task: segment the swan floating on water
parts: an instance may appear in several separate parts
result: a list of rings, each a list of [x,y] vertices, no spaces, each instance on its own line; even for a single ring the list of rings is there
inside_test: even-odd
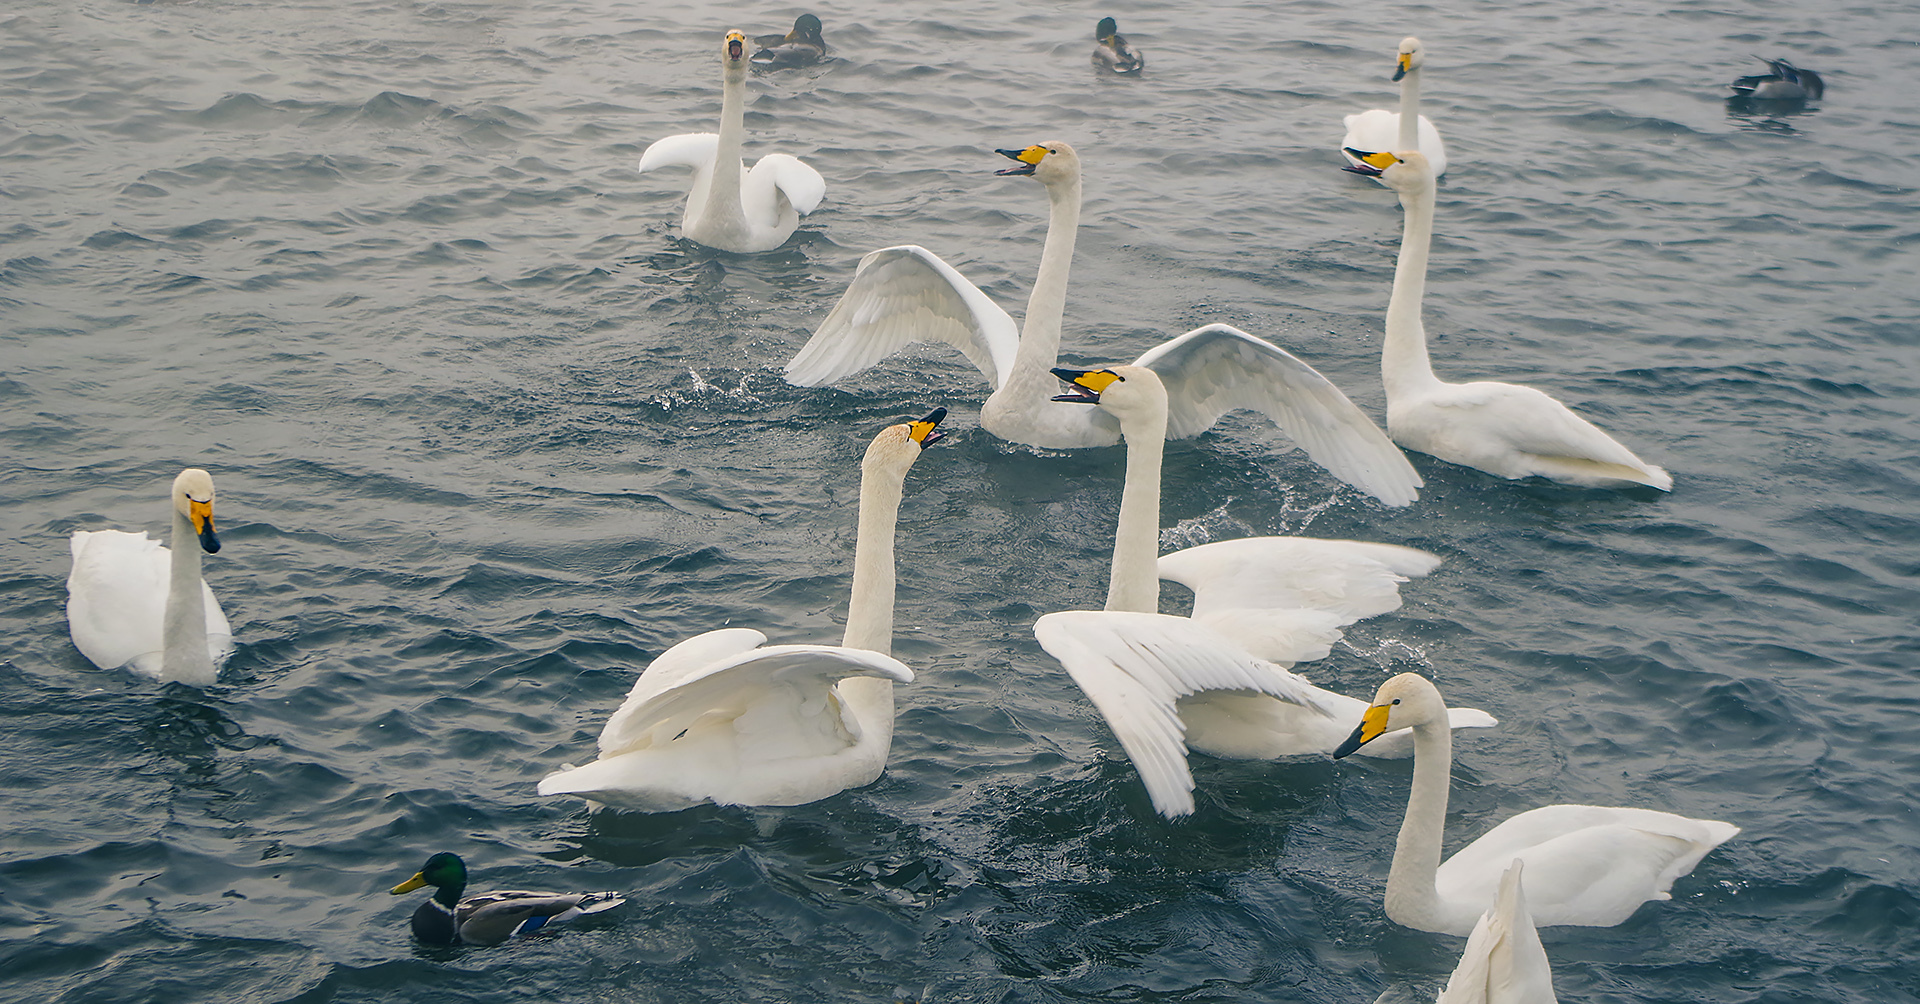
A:
[[[1508,479],[1538,476],[1574,485],[1606,488],[1637,484],[1671,491],[1672,479],[1664,469],[1642,461],[1632,451],[1546,393],[1531,387],[1491,381],[1457,384],[1442,382],[1432,370],[1422,318],[1422,305],[1434,216],[1435,187],[1432,173],[1420,152],[1378,153],[1354,149],[1356,164],[1345,170],[1378,178],[1397,192],[1404,209],[1404,230],[1385,322],[1381,370],[1387,398],[1387,429],[1395,442],[1406,448]]]
[[[1552,985],[1551,966],[1526,904],[1522,881],[1524,862],[1517,857],[1502,875],[1495,904],[1476,922],[1460,961],[1434,1004],[1558,1004]]]
[[[1092,53],[1091,60],[1094,67],[1118,74],[1136,74],[1143,70],[1146,62],[1143,55],[1131,47],[1125,38],[1119,34],[1116,21],[1111,17],[1104,17],[1097,24],[1094,35],[1097,44]]]
[[[1709,851],[1737,835],[1741,828],[1719,821],[1693,819],[1653,809],[1558,805],[1532,809],[1509,818],[1441,863],[1441,852],[1451,768],[1451,730],[1442,726],[1449,713],[1438,689],[1427,679],[1411,673],[1393,677],[1380,686],[1359,727],[1332,755],[1347,757],[1387,731],[1412,728],[1414,755],[1412,784],[1385,891],[1385,913],[1396,923],[1422,931],[1469,935],[1481,915],[1496,905],[1501,876],[1515,860],[1525,862],[1526,895],[1535,923],[1545,926],[1614,926],[1626,920],[1647,900],[1667,900],[1674,880],[1689,873]]]
[[[72,566],[68,581],[67,619],[73,644],[96,666],[107,670],[122,666],[160,681],[205,686],[215,683],[219,668],[233,652],[232,629],[214,594],[202,578],[201,552],[218,553],[220,546],[213,523],[214,485],[204,469],[188,468],[175,477],[171,492],[172,530],[171,549],[141,532],[110,530],[73,532],[70,542]]]
[[[1046,189],[1050,204],[1049,224],[1038,275],[1029,298],[1024,329],[961,274],[924,247],[905,245],[881,249],[863,257],[853,282],[813,336],[785,368],[788,381],[799,386],[820,386],[860,373],[915,341],[940,341],[960,349],[995,389],[981,410],[981,426],[1003,439],[1041,448],[1066,449],[1112,445],[1120,441],[1119,425],[1102,411],[1054,401],[1057,384],[1051,373],[1060,342],[1069,270],[1081,208],[1081,175],[1079,157],[1066,142],[1046,142],[1020,150],[998,150],[1018,164],[999,174],[1036,177]],[[1192,330],[1145,353],[1135,363],[1156,370],[1168,389],[1171,413],[1167,434],[1179,439],[1199,435],[1231,409],[1253,409],[1267,415],[1319,465],[1391,506],[1410,504],[1422,482],[1405,457],[1367,416],[1321,375],[1277,347],[1229,325],[1213,324]]]
[[[1754,56],[1769,67],[1770,73],[1738,77],[1730,85],[1737,98],[1786,101],[1820,99],[1824,93],[1824,82],[1817,72],[1796,67],[1787,60]]]
[[[923,450],[943,437],[936,429],[946,410],[939,408],[922,420],[887,427],[872,441],[864,459],[849,612],[841,645],[765,645],[765,634],[741,627],[709,631],[671,647],[648,666],[600,734],[598,759],[579,767],[567,766],[539,782],[540,795],[574,794],[600,804],[644,811],[670,811],[708,802],[726,805],[799,805],[870,783],[881,775],[890,746],[894,719],[893,684],[911,682],[913,671],[890,656],[895,586],[893,539],[906,475]]]
[[[1168,408],[1166,392],[1156,372],[1144,366],[1120,366],[1097,371],[1053,370],[1073,391],[1060,399],[1080,406],[1096,405],[1117,417],[1127,442],[1127,466],[1105,610],[1049,613],[1035,623],[1034,634],[1093,701],[1140,772],[1156,811],[1171,819],[1194,811],[1188,749],[1228,758],[1261,759],[1332,751],[1359,721],[1367,702],[1315,687],[1285,667],[1326,656],[1343,626],[1399,607],[1398,584],[1431,571],[1440,560],[1425,551],[1385,544],[1308,538],[1264,537],[1217,541],[1157,558],[1161,468]],[[1160,578],[1185,584],[1195,594],[1190,618],[1158,614]],[[1474,708],[1454,711],[1454,727],[1482,727],[1498,723]],[[1412,746],[1404,742],[1371,751],[1380,756],[1407,756]]]
[[[766,154],[748,171],[741,159],[747,67],[745,34],[729,30],[722,44],[723,100],[719,133],[676,134],[656,141],[643,152],[636,169],[642,173],[666,167],[684,166],[695,170],[682,221],[682,236],[705,246],[736,253],[763,252],[781,247],[797,228],[800,216],[812,212],[824,198],[825,182],[816,170],[788,154]]]
[[[1355,162],[1350,150],[1391,150],[1418,149],[1427,157],[1435,177],[1443,176],[1448,164],[1444,144],[1439,133],[1428,118],[1419,114],[1421,69],[1424,62],[1424,50],[1419,38],[1408,36],[1400,42],[1393,80],[1400,83],[1401,93],[1400,111],[1373,109],[1347,115],[1344,120],[1347,132],[1340,146],[1341,153],[1351,164]]]
[[[796,19],[792,30],[785,34],[758,35],[753,41],[760,48],[751,55],[750,62],[754,67],[762,69],[783,69],[811,65],[827,57],[828,48],[822,36],[822,22],[813,14],[801,14]]]
[[[442,851],[431,856],[418,873],[389,891],[398,896],[431,885],[437,892],[421,904],[411,916],[411,928],[416,940],[430,944],[494,945],[584,916],[609,910],[626,902],[623,896],[615,892],[561,893],[503,890],[462,897],[467,883],[466,865],[458,855]]]

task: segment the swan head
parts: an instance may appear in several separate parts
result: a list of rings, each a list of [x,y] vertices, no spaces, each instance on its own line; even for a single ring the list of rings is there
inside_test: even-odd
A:
[[[1409,35],[1400,42],[1398,52],[1396,70],[1392,78],[1395,82],[1399,81],[1409,73],[1419,69],[1424,63],[1424,50],[1419,39]]]
[[[721,50],[721,55],[724,74],[729,78],[739,75],[743,80],[748,63],[747,52],[747,36],[742,32],[736,29],[726,32]]]
[[[217,553],[220,548],[213,521],[214,486],[210,474],[202,469],[190,468],[182,471],[175,479],[172,492],[174,507],[179,514],[187,518],[198,537],[202,549],[208,553]]]
[[[903,477],[925,448],[932,446],[946,436],[936,428],[947,415],[946,408],[936,408],[923,419],[891,426],[881,431],[870,444],[862,463],[863,471],[885,471]]]
[[[1163,383],[1157,373],[1147,367],[1124,365],[1098,370],[1084,370],[1056,367],[1050,371],[1065,384],[1067,392],[1054,397],[1054,401],[1097,405],[1121,419],[1124,426],[1129,418],[1138,415],[1164,414],[1167,407],[1167,394]]]
[[[1354,732],[1333,751],[1334,758],[1343,758],[1357,751],[1360,747],[1386,733],[1439,721],[1444,724],[1448,721],[1448,711],[1438,689],[1425,678],[1413,673],[1404,673],[1391,678],[1381,685]]]
[[[1425,155],[1416,150],[1393,152],[1370,152],[1349,148],[1342,148],[1358,162],[1344,167],[1345,171],[1379,179],[1389,187],[1403,194],[1410,194],[1424,187],[1431,188],[1434,184],[1434,177],[1430,164]]]
[[[1077,155],[1070,145],[1057,141],[1048,141],[1019,150],[999,149],[995,152],[1018,162],[1016,166],[995,173],[1004,176],[1032,176],[1049,187],[1068,181],[1077,181],[1080,175],[1080,167]]]

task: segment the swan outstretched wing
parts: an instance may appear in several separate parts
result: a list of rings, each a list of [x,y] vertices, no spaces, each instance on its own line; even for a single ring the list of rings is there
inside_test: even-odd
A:
[[[765,219],[777,220],[779,216],[775,191],[783,195],[799,214],[806,215],[818,207],[825,195],[825,181],[818,171],[793,156],[785,154],[767,154],[756,163],[743,180],[742,203],[750,218],[763,214]]]
[[[719,139],[717,133],[692,133],[665,137],[654,142],[644,151],[637,165],[637,171],[644,173],[658,168],[680,166],[703,170],[710,168],[714,161]]]
[[[912,671],[899,661],[879,653],[839,646],[785,645],[753,649],[724,656],[699,669],[683,673],[672,686],[655,693],[630,698],[609,718],[598,743],[603,757],[659,742],[670,741],[710,713],[736,716],[770,688],[786,688],[800,698],[786,705],[796,716],[813,717],[829,711],[832,684],[850,677],[873,677],[904,683],[913,680]]]
[[[1413,503],[1423,482],[1399,448],[1333,384],[1311,366],[1277,346],[1226,324],[1212,324],[1190,331],[1145,353],[1134,364],[1154,369],[1168,389],[1169,404],[1168,438],[1186,438],[1203,432],[1228,411],[1251,408],[1268,416],[1320,466],[1393,507]]]
[[[1192,618],[1214,628],[1251,652],[1269,660],[1288,663],[1323,658],[1345,625],[1399,608],[1399,584],[1437,568],[1441,558],[1419,549],[1369,542],[1290,537],[1255,537],[1213,542],[1160,557],[1158,576],[1189,588],[1194,594]]]
[[[1185,727],[1178,715],[1177,700],[1207,690],[1257,692],[1331,716],[1337,713],[1307,681],[1241,650],[1209,628],[1185,618],[1156,614],[1109,611],[1068,611],[1044,615],[1033,629],[1043,648],[1058,659],[1104,717],[1140,773],[1156,810],[1170,819],[1193,812],[1192,779],[1186,760]]]
[[[851,285],[809,341],[785,368],[788,382],[801,386],[819,386],[859,373],[915,341],[939,341],[958,347],[997,390],[1009,378],[1020,337],[1013,319],[956,270],[929,251],[913,244],[875,250],[862,259]]]

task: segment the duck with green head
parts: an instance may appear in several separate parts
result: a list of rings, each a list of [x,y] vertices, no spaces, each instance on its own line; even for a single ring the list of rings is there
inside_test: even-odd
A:
[[[466,865],[458,855],[444,851],[431,856],[416,875],[389,890],[395,896],[433,885],[437,892],[418,907],[410,919],[414,936],[424,943],[492,945],[582,916],[608,910],[625,902],[618,892],[558,893],[511,890],[495,891],[462,898],[467,882]]]

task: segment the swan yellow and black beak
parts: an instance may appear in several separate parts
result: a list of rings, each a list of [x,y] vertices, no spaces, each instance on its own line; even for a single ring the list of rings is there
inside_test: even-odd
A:
[[[730,62],[742,60],[746,54],[746,36],[740,30],[730,30],[725,37],[725,51],[726,57]]]
[[[1359,161],[1359,163],[1342,167],[1345,171],[1369,177],[1378,177],[1388,168],[1401,161],[1392,154],[1385,152],[1366,152],[1351,148],[1343,148],[1345,153]]]
[[[1403,52],[1398,55],[1396,69],[1391,79],[1395,82],[1401,81],[1411,69],[1412,53],[1408,52]]]
[[[211,497],[203,501],[188,496],[188,513],[190,522],[197,535],[201,547],[207,553],[218,553],[221,545],[216,535],[212,511],[213,501]]]
[[[390,895],[401,895],[424,887],[429,884],[423,873],[416,872],[410,879],[390,889]]]
[[[923,449],[931,446],[944,438],[946,434],[937,430],[937,426],[947,415],[946,408],[937,408],[922,419],[909,424],[909,438],[920,445]]]
[[[1044,146],[1035,145],[1022,150],[996,149],[997,153],[1019,162],[1018,166],[995,172],[1001,176],[1032,176],[1037,166],[1049,152]]]
[[[1114,383],[1125,379],[1109,370],[1078,370],[1056,367],[1050,371],[1067,385],[1068,393],[1053,397],[1054,401],[1096,405],[1100,403],[1100,395]]]
[[[1343,758],[1355,752],[1364,744],[1377,738],[1385,732],[1390,709],[1387,705],[1369,706],[1363,714],[1361,723],[1348,738],[1341,743],[1332,753],[1334,758]]]

